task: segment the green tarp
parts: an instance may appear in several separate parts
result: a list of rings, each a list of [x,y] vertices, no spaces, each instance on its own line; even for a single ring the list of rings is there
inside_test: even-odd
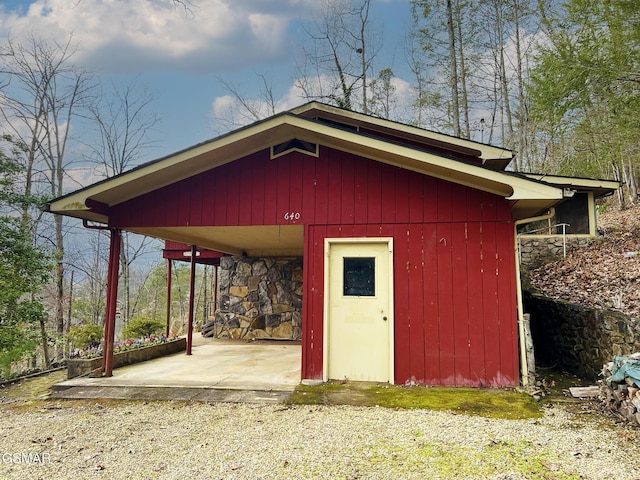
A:
[[[613,382],[618,383],[624,383],[625,378],[629,378],[638,386],[640,386],[640,354],[634,354],[630,356],[618,356],[614,357],[612,373],[609,383]]]

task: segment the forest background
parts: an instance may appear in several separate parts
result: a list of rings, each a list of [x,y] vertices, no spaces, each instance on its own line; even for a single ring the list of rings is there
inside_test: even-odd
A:
[[[253,81],[241,84],[233,76],[212,76],[209,80],[225,91],[212,102],[212,135],[245,125],[306,101],[317,100],[372,115],[515,150],[512,170],[619,180],[622,185],[615,199],[620,209],[637,202],[640,165],[640,4],[635,0],[413,0],[409,1],[325,0],[318,2],[291,2],[305,6],[305,15],[296,20],[299,42],[288,46],[290,83],[286,89],[269,68],[252,73]],[[5,36],[0,41],[0,375],[5,378],[30,369],[45,369],[65,359],[76,346],[78,328],[88,324],[98,333],[104,320],[108,236],[103,230],[86,230],[76,221],[43,213],[40,207],[48,200],[154,159],[158,126],[169,113],[162,113],[154,96],[140,82],[108,79],[82,62],[87,46],[75,40],[74,32],[60,27],[55,35],[38,28],[13,30],[4,25]],[[161,257],[159,241],[126,234],[122,251],[118,303],[120,328],[137,321],[161,325],[165,322],[167,264]],[[187,21],[206,15],[205,3],[194,0],[140,0],[113,4],[121,7],[159,10],[168,18]],[[180,333],[187,317],[189,266],[178,261],[173,269],[171,330]],[[196,308],[200,320],[207,320],[213,303],[211,267],[199,267],[196,285]],[[389,39],[381,5],[391,2],[406,12],[407,24]],[[55,0],[36,2],[52,19],[61,7],[81,10],[97,0],[81,0],[62,6]],[[16,26],[21,24],[19,15],[13,17]],[[237,2],[238,8],[252,1]]]

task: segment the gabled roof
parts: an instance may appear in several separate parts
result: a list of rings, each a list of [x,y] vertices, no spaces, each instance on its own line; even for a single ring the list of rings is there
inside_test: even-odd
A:
[[[514,157],[511,150],[436,132],[352,111],[313,101],[290,110],[294,114],[305,117],[334,122],[335,126],[340,124],[354,127],[358,129],[364,129],[386,135],[390,135],[400,139],[437,147],[466,155],[477,157],[482,165],[493,170],[504,170]]]
[[[348,152],[377,161],[495,194],[514,201],[512,212],[515,219],[536,215],[563,198],[562,189],[543,182],[486,167],[487,162],[511,159],[510,151],[448,136],[312,102],[162,158],[53,200],[47,205],[50,212],[104,223],[108,223],[108,208],[133,198],[294,138]],[[416,143],[445,147],[450,151],[479,158],[479,164],[463,161],[416,146]],[[367,133],[362,132],[363,128],[343,128],[351,122],[366,127]],[[375,133],[385,133],[385,139]]]

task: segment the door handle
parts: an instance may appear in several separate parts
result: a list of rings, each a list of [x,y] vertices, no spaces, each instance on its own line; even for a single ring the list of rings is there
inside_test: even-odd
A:
[[[387,319],[387,316],[383,316],[383,320],[386,321],[387,321],[388,317]]]

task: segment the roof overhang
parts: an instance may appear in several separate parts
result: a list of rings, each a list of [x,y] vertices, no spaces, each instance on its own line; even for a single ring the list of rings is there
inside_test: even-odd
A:
[[[108,208],[133,198],[219,166],[293,138],[316,143],[381,162],[501,196],[514,202],[514,217],[518,218],[530,212],[534,215],[562,199],[562,189],[536,180],[489,169],[437,155],[418,149],[335,127],[312,119],[286,112],[177,153],[140,166],[132,170],[53,200],[47,205],[50,212],[97,222],[108,223]]]
[[[343,109],[317,102],[311,102],[290,110],[294,114],[309,118],[323,118],[350,125],[359,128],[366,127],[381,133],[391,135],[406,140],[419,142],[464,154],[477,157],[485,167],[495,170],[504,170],[514,157],[511,150],[452,136],[381,118]]]
[[[527,178],[547,183],[560,188],[573,190],[581,192],[592,192],[595,198],[603,197],[611,194],[620,187],[620,182],[616,181],[599,179],[593,179],[553,175],[528,173],[523,175]]]

